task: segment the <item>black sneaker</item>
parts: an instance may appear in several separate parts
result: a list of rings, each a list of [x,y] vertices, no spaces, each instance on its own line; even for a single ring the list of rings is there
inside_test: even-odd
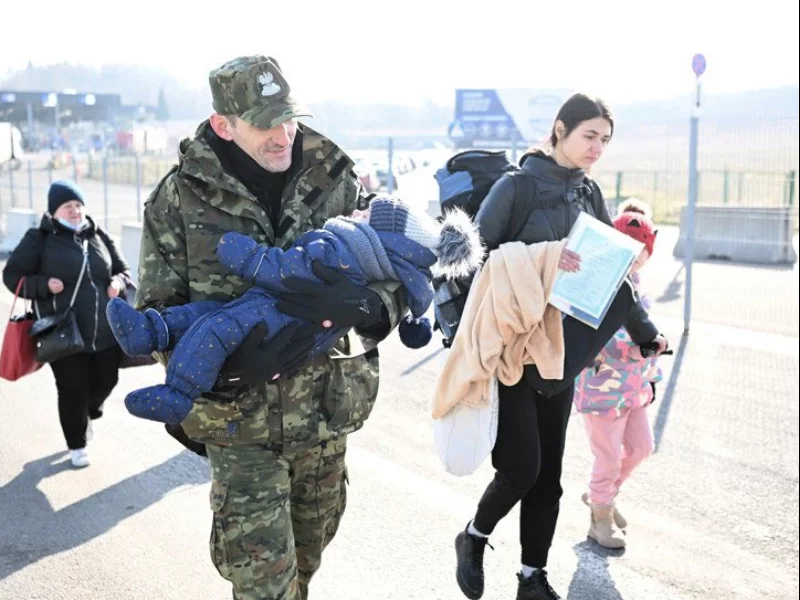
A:
[[[455,542],[455,547],[457,555],[457,582],[464,595],[471,600],[478,600],[483,595],[484,587],[483,557],[485,548],[488,543],[488,538],[471,535],[466,529],[457,535]]]
[[[527,578],[523,577],[521,573],[517,575],[519,583],[518,585],[517,600],[562,600],[561,598],[550,585],[547,579],[547,575],[545,569],[539,569]]]

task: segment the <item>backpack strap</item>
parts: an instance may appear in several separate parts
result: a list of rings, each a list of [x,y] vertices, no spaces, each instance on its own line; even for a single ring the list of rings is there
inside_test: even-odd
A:
[[[590,191],[589,195],[593,206],[596,204],[604,204],[608,211],[608,207],[603,196],[598,183],[593,179],[586,177],[584,183]]]
[[[512,218],[509,219],[509,228],[506,233],[505,242],[516,241],[519,237],[527,224],[529,218],[537,204],[536,199],[536,183],[534,178],[522,172],[518,171],[509,175],[514,183],[514,201],[512,207]],[[514,221],[514,215],[520,216],[517,226],[513,229],[510,228]]]

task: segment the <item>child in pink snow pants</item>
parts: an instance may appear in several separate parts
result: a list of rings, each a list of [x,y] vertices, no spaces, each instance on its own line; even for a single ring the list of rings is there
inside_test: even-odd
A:
[[[614,501],[622,485],[641,462],[653,453],[654,439],[646,409],[655,399],[655,385],[663,377],[654,357],[644,359],[640,349],[622,327],[603,349],[593,365],[583,371],[577,379],[574,400],[578,412],[582,413],[594,461],[588,492],[583,495],[583,500],[591,509],[591,522],[588,536],[606,548],[619,549],[626,545],[619,531],[628,525],[617,510]],[[650,219],[648,206],[638,201],[630,201],[620,206],[619,216],[614,220],[615,228],[646,245],[632,268],[632,280],[638,288],[639,270],[651,256],[657,233]],[[643,298],[643,305],[649,309],[648,301]]]

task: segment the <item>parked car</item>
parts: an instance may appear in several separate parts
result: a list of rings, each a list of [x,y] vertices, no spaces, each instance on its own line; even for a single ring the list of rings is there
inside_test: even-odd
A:
[[[403,175],[414,170],[416,167],[414,160],[409,156],[403,154],[394,156],[394,163],[395,172],[401,175]]]
[[[356,161],[354,169],[362,185],[366,191],[370,193],[376,192],[381,188],[380,179],[378,173],[374,166],[367,162],[362,160]]]
[[[384,167],[377,169],[377,173],[380,184],[380,188],[386,190],[390,192],[395,191],[399,188],[396,168],[392,170],[393,187],[390,191],[389,184],[389,170]]]

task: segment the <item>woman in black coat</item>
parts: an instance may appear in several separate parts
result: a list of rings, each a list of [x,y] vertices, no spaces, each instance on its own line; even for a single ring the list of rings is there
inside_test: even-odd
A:
[[[52,182],[48,195],[48,212],[44,214],[39,227],[30,229],[10,255],[3,272],[3,280],[7,288],[13,292],[21,278],[26,278],[20,294],[33,301],[40,317],[61,313],[67,309],[75,293],[73,309],[85,347],[84,351],[51,363],[56,382],[60,422],[73,465],[77,467],[89,466],[86,450],[87,437],[91,437],[91,421],[101,417],[103,404],[117,383],[120,350],[106,320],[106,303],[125,290],[130,269],[108,235],[87,216],[83,194],[77,186],[67,181]],[[84,276],[80,278],[85,252],[87,262]]]
[[[560,481],[567,427],[573,399],[574,383],[571,379],[555,393],[544,395],[533,385],[539,378],[533,366],[525,368],[526,376],[515,386],[499,386],[499,411],[497,437],[491,460],[497,472],[479,502],[474,518],[456,538],[458,584],[468,598],[479,599],[484,591],[483,554],[488,538],[497,524],[519,502],[520,508],[521,571],[518,575],[518,600],[559,600],[559,595],[551,588],[544,570],[557,523],[562,490]],[[561,107],[552,130],[548,150],[532,149],[522,157],[516,176],[530,178],[536,204],[521,229],[516,222],[520,216],[513,213],[517,189],[511,177],[501,177],[493,186],[482,203],[476,217],[481,236],[489,251],[508,241],[521,241],[528,244],[564,240],[582,212],[612,225],[599,186],[586,175],[603,153],[613,134],[614,122],[608,107],[600,100],[576,93]],[[637,344],[658,343],[659,351],[665,351],[667,344],[638,301],[633,306],[620,302],[619,316]],[[582,343],[572,332],[599,342],[595,355],[605,342],[599,332],[583,332],[590,329],[567,316],[564,327],[565,346],[580,347]],[[580,270],[580,257],[564,249],[558,267],[566,271]],[[620,325],[615,323],[606,333],[608,340]],[[507,239],[508,230],[520,231],[513,240]]]

